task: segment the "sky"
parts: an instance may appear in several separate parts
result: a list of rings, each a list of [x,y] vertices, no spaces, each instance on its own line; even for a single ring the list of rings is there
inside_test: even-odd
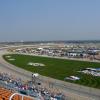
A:
[[[0,0],[0,41],[22,41],[20,40],[27,41],[36,41],[63,40],[100,40],[100,0]]]

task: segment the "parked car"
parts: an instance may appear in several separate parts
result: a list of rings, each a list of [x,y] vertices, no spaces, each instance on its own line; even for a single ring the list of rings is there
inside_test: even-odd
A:
[[[68,76],[70,77],[65,77],[64,80],[79,80],[81,78],[74,76]]]

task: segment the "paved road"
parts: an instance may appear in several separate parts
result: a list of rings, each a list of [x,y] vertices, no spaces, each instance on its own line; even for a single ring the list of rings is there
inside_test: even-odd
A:
[[[70,99],[79,100],[100,100],[100,90],[86,87],[70,83],[57,80],[43,76],[40,76],[40,78],[49,89],[50,85],[51,85],[53,90],[55,88],[57,89],[64,92],[64,93],[70,97],[72,98]],[[3,52],[5,51],[1,52],[0,50],[0,71],[3,72],[12,73],[10,74],[15,75],[15,77],[21,78],[25,81],[27,80],[31,80],[31,75],[32,73],[19,68],[15,66],[8,63],[2,59],[2,54],[5,54],[6,52],[7,51]]]

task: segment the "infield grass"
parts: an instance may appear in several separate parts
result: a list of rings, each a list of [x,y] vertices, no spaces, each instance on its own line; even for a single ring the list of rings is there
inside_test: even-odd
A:
[[[78,71],[81,69],[86,68],[92,67],[93,68],[100,68],[100,63],[89,62],[83,61],[68,60],[64,59],[50,58],[46,57],[32,56],[25,55],[15,54],[11,54],[7,55],[4,55],[3,58],[8,62],[16,66],[27,70],[33,72],[38,73],[42,75],[50,77],[61,80],[65,80],[63,79],[68,76],[74,76],[72,75],[80,77],[80,80],[76,81],[71,81],[67,80],[70,82],[72,82],[83,85],[96,88],[100,88],[100,77],[94,77],[94,76],[81,73],[77,72]],[[28,65],[29,62],[40,63],[45,64],[45,66],[41,66],[35,67],[37,66],[32,66]],[[16,60],[11,61],[5,56],[12,56],[10,57]]]

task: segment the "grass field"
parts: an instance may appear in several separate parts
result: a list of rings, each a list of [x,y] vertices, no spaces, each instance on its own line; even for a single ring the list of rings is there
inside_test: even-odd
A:
[[[49,58],[45,57],[32,56],[22,55],[14,54],[10,54],[9,56],[12,56],[10,57],[16,59],[14,60],[7,60],[9,59],[5,56],[8,56],[8,55],[5,55],[3,57],[5,60],[12,64],[27,70],[32,72],[36,72],[42,75],[51,77],[56,79],[63,80],[65,80],[63,79],[67,76],[71,76],[73,75],[78,76],[82,79],[75,81],[69,81],[72,82],[83,85],[91,87],[99,88],[100,90],[100,77],[92,77],[94,76],[83,74],[76,71],[80,71],[78,70],[89,67],[98,68],[100,68],[100,63],[87,62],[83,61],[77,61],[62,59]],[[29,62],[40,63],[45,64],[45,66],[39,67],[27,65]]]

